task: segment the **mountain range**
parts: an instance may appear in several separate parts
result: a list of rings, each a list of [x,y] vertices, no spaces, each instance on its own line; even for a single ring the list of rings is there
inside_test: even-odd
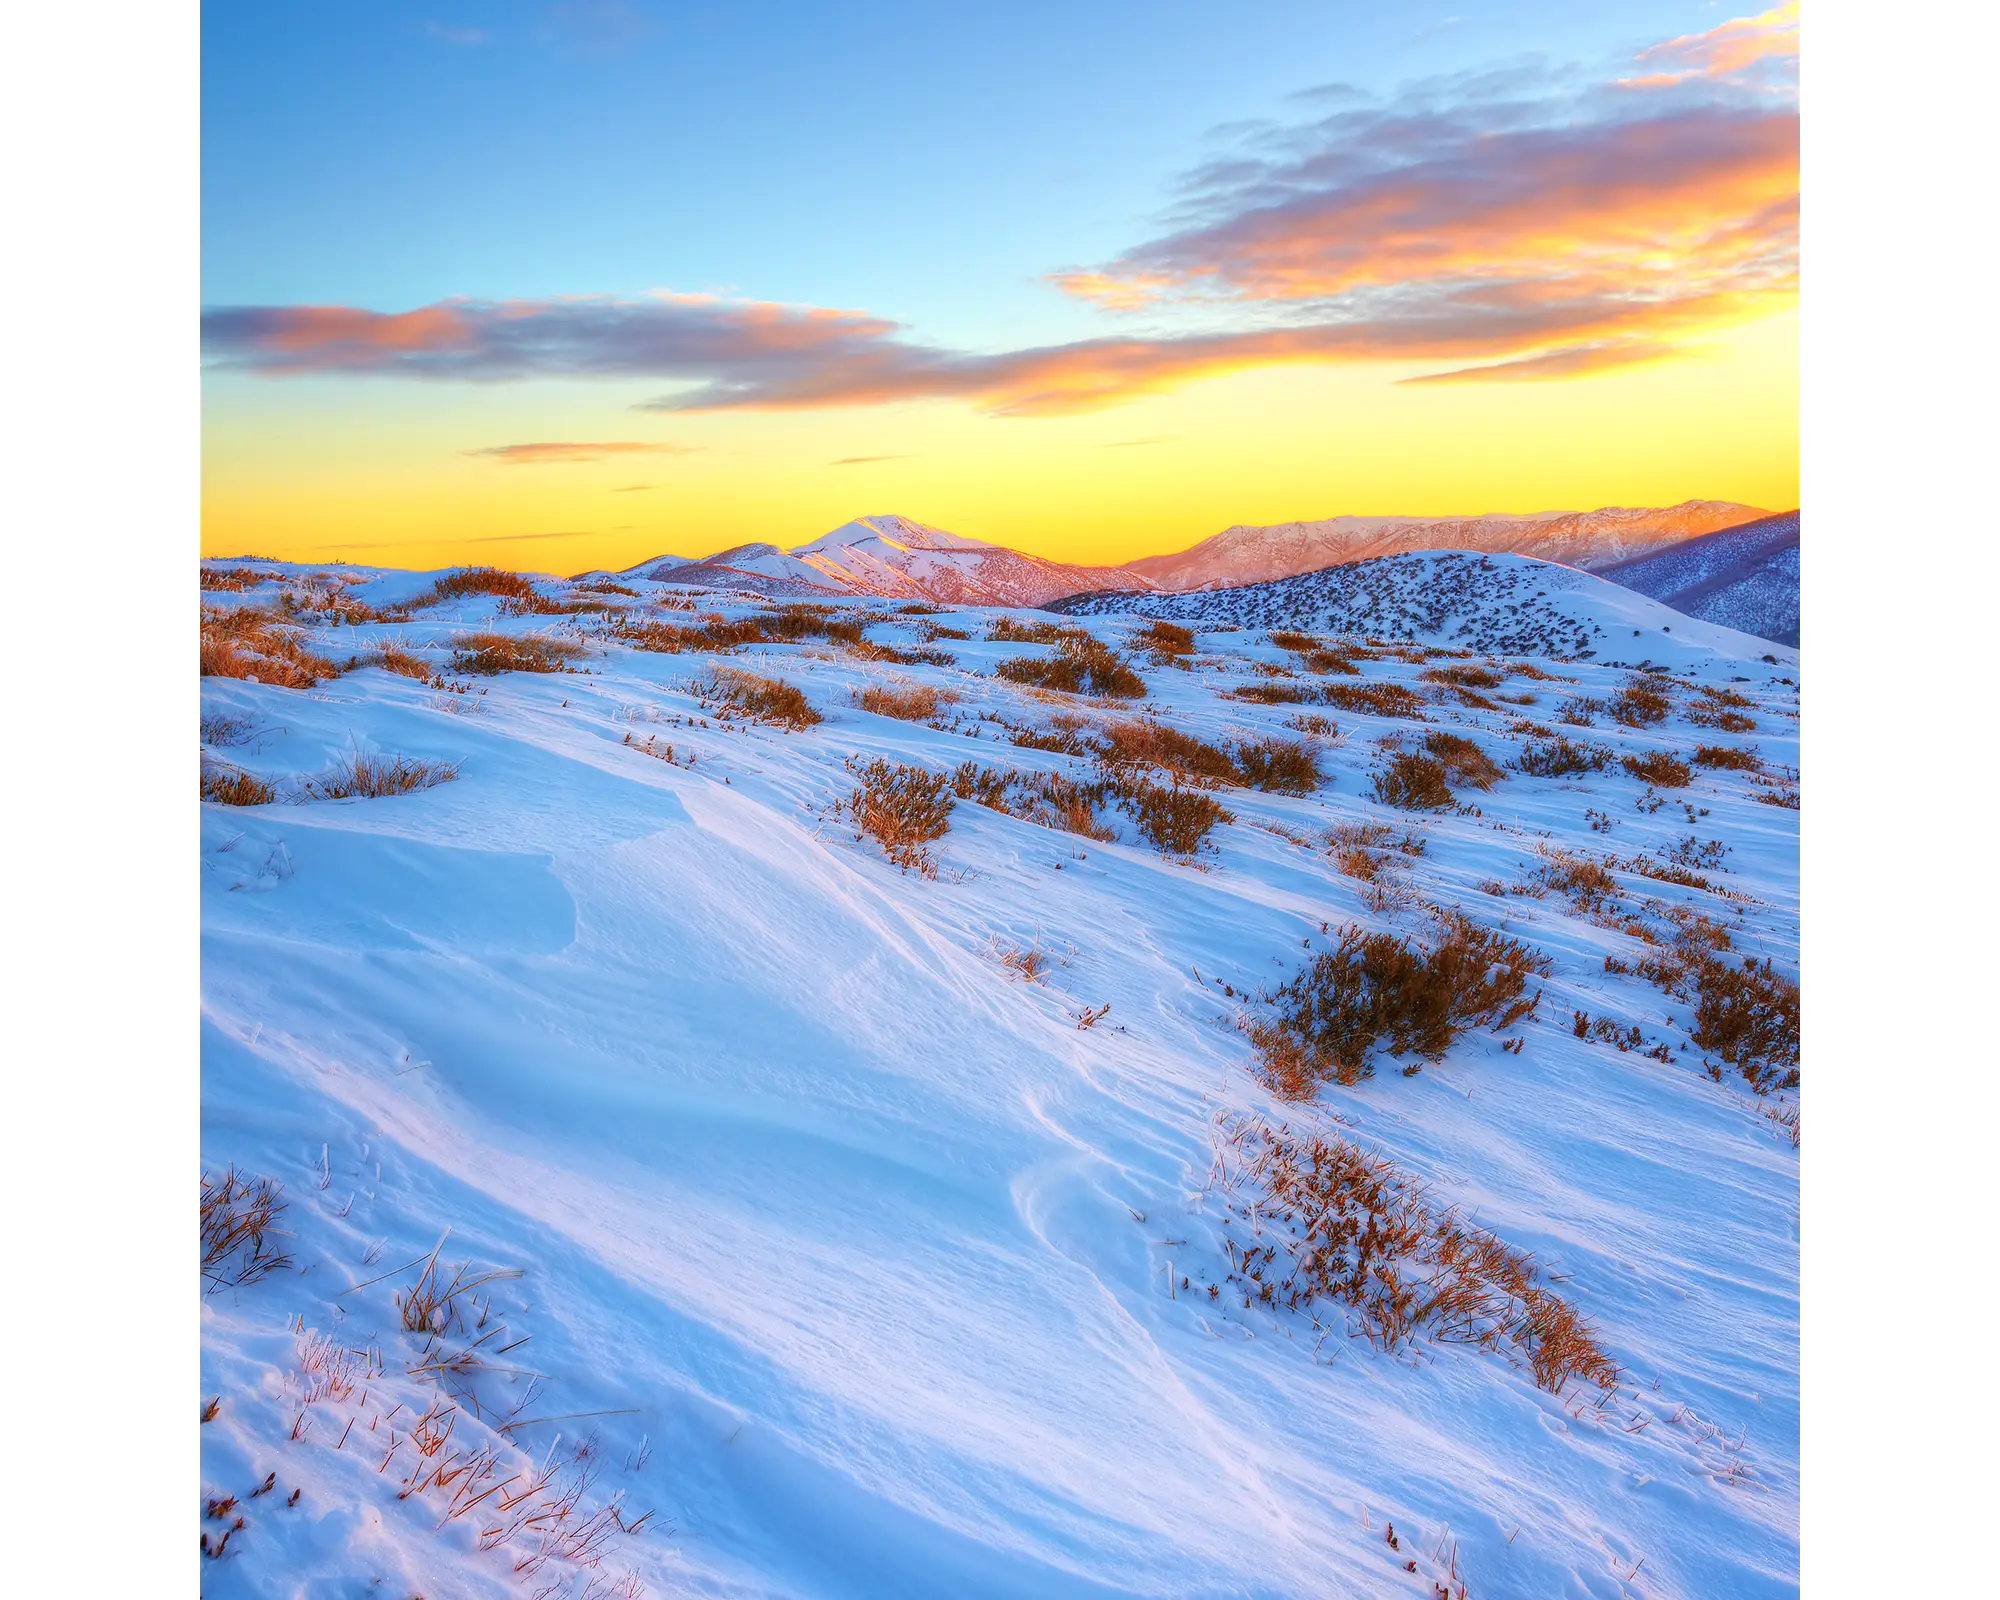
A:
[[[1661,552],[1597,569],[1600,577],[1655,599],[1685,614],[1796,647],[1800,641],[1800,517],[1794,510],[1684,541]]]
[[[1587,571],[1639,570],[1643,562],[1727,531],[1772,520],[1761,508],[1728,501],[1691,500],[1665,508],[1606,507],[1591,511],[1433,519],[1403,516],[1341,516],[1318,521],[1232,527],[1177,553],[1142,558],[1121,566],[1085,566],[1052,561],[891,514],[863,516],[789,551],[770,543],[741,544],[700,559],[660,555],[627,570],[629,575],[661,581],[795,598],[869,596],[950,604],[1042,606],[1067,596],[1111,592],[1186,592],[1264,583],[1385,556],[1446,549],[1527,556]]]

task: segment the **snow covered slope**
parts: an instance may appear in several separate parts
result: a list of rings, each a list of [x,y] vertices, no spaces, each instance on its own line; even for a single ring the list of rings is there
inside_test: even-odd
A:
[[[1640,726],[1614,720],[1631,675],[1609,665],[1357,650],[1354,676],[1320,676],[1258,630],[1207,626],[1180,665],[1146,654],[1130,616],[1076,622],[1144,678],[1144,698],[1114,705],[1012,682],[997,669],[1080,644],[1023,639],[1020,612],[794,611],[723,655],[691,642],[705,624],[655,584],[539,585],[538,603],[612,610],[523,616],[486,594],[427,604],[415,575],[347,570],[352,594],[408,603],[392,621],[301,609],[297,646],[344,669],[303,690],[221,675],[202,680],[204,762],[273,785],[272,803],[200,808],[204,1170],[283,1185],[262,1277],[226,1254],[202,1303],[202,1523],[207,1597],[964,1596],[1760,1597],[1797,1595],[1799,1459],[1796,1088],[1763,1095],[1689,1039],[1694,1012],[1639,974],[1660,951],[1629,930],[1691,918],[1797,974],[1796,668],[1759,659],[1769,648],[1641,605],[1619,648],[1684,670],[1647,678],[1664,711]],[[1243,1177],[1243,1119],[1354,1144],[1542,1264],[1623,1375],[1543,1389],[1515,1355],[1428,1333],[1383,1349],[1341,1307],[1259,1299],[1244,1251],[1275,1244],[1282,1224]],[[1240,1025],[1350,923],[1428,941],[1450,908],[1545,955],[1531,1014],[1464,1033],[1436,1061],[1382,1055],[1372,1076],[1277,1100]],[[1322,776],[1305,794],[1223,787],[1227,813],[1192,860],[1161,854],[1107,788],[1081,834],[959,798],[929,876],[897,870],[839,809],[872,759],[950,773],[962,764],[1109,784],[1087,741],[1141,710],[1203,741],[1307,738]],[[1443,733],[1502,764],[1493,787],[1418,814],[1370,798],[1391,746]],[[789,682],[824,720],[795,732],[724,712],[718,666]],[[255,617],[310,573],[213,577],[214,639],[276,639]],[[454,765],[450,781],[384,798],[323,798],[344,762],[395,755]],[[574,646],[569,671],[472,673],[468,633]],[[1556,734],[1603,752],[1603,766],[1547,778],[1511,765]],[[1588,903],[1549,885],[1574,860],[1601,864],[1613,887]],[[863,709],[864,691],[937,692],[919,721]],[[1325,702],[1339,683],[1408,695],[1397,716]],[[1484,709],[1439,673],[1474,667],[1505,679]],[[1690,762],[1679,788],[1627,773],[1622,756]],[[1746,769],[1693,765],[1699,748],[1736,751]],[[813,617],[862,630],[799,638]]]
[[[1518,556],[1432,551],[1367,560],[1261,584],[1176,594],[1069,596],[1046,609],[1072,615],[1135,614],[1205,627],[1323,630],[1531,656],[1684,664],[1767,653],[1769,641],[1679,614],[1638,593],[1576,569]]]
[[[1239,585],[1296,575],[1340,563],[1422,550],[1454,549],[1525,554],[1590,570],[1763,515],[1757,508],[1724,501],[1692,500],[1667,508],[1608,507],[1588,512],[1559,512],[1525,516],[1494,514],[1453,520],[1402,516],[1349,516],[1265,526],[1236,526],[1175,554],[1144,558],[1129,567],[1168,591]]]
[[[787,553],[768,543],[741,546],[694,563],[667,556],[639,564],[631,573],[651,579],[792,596],[837,594],[986,605],[1038,606],[1051,599],[1087,590],[1151,588],[1151,581],[1124,568],[1079,566],[1054,562],[930,526],[900,515],[877,515],[856,519]]]
[[[848,586],[832,581],[819,569],[769,543],[752,543],[731,548],[694,563],[667,556],[643,563],[624,574],[652,581],[790,597],[824,597],[846,592]]]
[[[1800,513],[1793,511],[1690,540],[1657,554],[1603,567],[1599,575],[1692,616],[1792,646],[1800,643]]]

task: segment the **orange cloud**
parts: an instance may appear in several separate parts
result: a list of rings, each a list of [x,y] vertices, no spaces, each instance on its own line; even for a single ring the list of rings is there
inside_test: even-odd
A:
[[[605,442],[535,442],[483,447],[463,452],[470,456],[490,458],[511,465],[595,462],[610,457],[637,454],[660,454],[673,455],[691,453],[701,448],[669,442],[609,441]]]
[[[212,364],[272,376],[321,371],[474,382],[586,377],[656,380],[676,387],[637,408],[657,412],[803,409],[951,398],[1003,417],[1089,412],[1232,370],[1286,364],[1387,360],[1458,363],[1421,381],[1469,382],[1571,377],[1665,355],[1675,339],[1788,304],[1798,289],[1798,114],[1789,91],[1741,75],[1796,48],[1797,7],[1786,7],[1647,50],[1651,79],[1574,86],[1530,68],[1425,84],[1380,105],[1345,98],[1316,122],[1247,134],[1243,152],[1192,174],[1181,228],[1098,267],[1059,273],[1057,286],[1110,311],[1199,305],[1210,327],[975,355],[920,343],[893,322],[856,311],[665,293],[634,301],[592,296],[509,302],[454,300],[393,315],[341,307],[222,307],[204,316],[203,342]],[[508,461],[592,459],[619,446],[524,445],[488,452]]]
[[[1623,81],[1636,87],[1680,82],[1692,77],[1723,77],[1743,74],[1767,61],[1795,63],[1799,54],[1800,4],[1789,3],[1752,17],[1732,19],[1705,33],[1678,37],[1641,51],[1638,61],[1657,67],[1653,75]]]

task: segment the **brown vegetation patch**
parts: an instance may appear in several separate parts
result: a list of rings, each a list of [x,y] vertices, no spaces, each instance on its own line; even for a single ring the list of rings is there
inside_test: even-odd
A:
[[[208,802],[239,807],[257,806],[272,803],[277,797],[275,788],[244,770],[204,760],[201,771],[201,799]]]
[[[997,674],[1008,681],[1068,693],[1131,699],[1145,695],[1145,683],[1119,654],[1090,634],[1057,630],[1064,634],[1054,655],[1040,658],[1020,658],[999,663]],[[1000,636],[997,624],[993,637]]]
[[[847,766],[860,782],[840,808],[862,834],[872,837],[881,845],[888,860],[907,871],[914,870],[927,879],[936,877],[936,863],[926,846],[947,834],[955,801],[947,774],[876,758],[863,765],[850,758]]]
[[[1117,786],[1118,805],[1133,821],[1141,835],[1164,855],[1189,860],[1202,848],[1215,824],[1235,821],[1234,816],[1211,795],[1197,790],[1162,786],[1142,780]]]
[[[1506,776],[1501,768],[1473,740],[1439,730],[1426,736],[1423,747],[1444,769],[1449,782],[1487,790]]]
[[[1452,806],[1455,802],[1443,764],[1428,756],[1411,753],[1397,753],[1389,756],[1387,764],[1373,773],[1371,796],[1379,803],[1407,810],[1439,810]]]
[[[1257,740],[1240,742],[1234,749],[1233,758],[1240,781],[1246,786],[1268,792],[1299,796],[1309,795],[1317,789],[1323,778],[1315,746],[1304,740],[1269,736]]]
[[[1716,745],[1697,746],[1693,756],[1694,764],[1704,768],[1755,772],[1761,770],[1761,761],[1756,751]]]
[[[708,676],[691,684],[690,689],[706,707],[725,719],[737,716],[798,732],[816,725],[824,720],[799,688],[788,682],[723,667],[715,667]]]
[[[372,756],[355,750],[340,759],[327,773],[305,781],[303,791],[309,798],[326,800],[390,797],[433,787],[456,779],[460,772],[460,762],[410,757],[399,754]]]
[[[1423,713],[1426,701],[1414,691],[1400,684],[1380,683],[1376,684],[1335,684],[1324,686],[1320,696],[1321,702],[1351,712],[1424,721]]]
[[[1667,752],[1656,751],[1637,756],[1629,755],[1622,757],[1621,764],[1629,774],[1659,788],[1672,788],[1685,787],[1692,781],[1692,771],[1687,764]]]
[[[510,635],[493,632],[472,632],[455,637],[451,669],[456,672],[477,675],[494,675],[510,672],[554,673],[567,670],[570,663],[587,654],[582,644],[545,635]]]
[[[1523,773],[1540,777],[1557,777],[1604,770],[1610,763],[1613,753],[1604,747],[1573,741],[1561,736],[1553,736],[1540,743],[1528,743],[1515,763]]]
[[[855,701],[864,711],[912,722],[928,722],[938,715],[941,705],[955,702],[960,698],[955,692],[938,690],[927,686],[912,686],[901,688],[883,685],[871,685],[856,693]]]
[[[200,638],[200,670],[203,677],[226,677],[297,689],[311,688],[320,681],[338,676],[342,670],[336,663],[302,646],[295,629],[281,622],[273,613],[241,606],[233,609],[203,609]]]
[[[1373,1074],[1373,1052],[1384,1045],[1392,1055],[1437,1061],[1468,1026],[1489,1023],[1504,1029],[1533,1011],[1540,994],[1524,999],[1529,977],[1549,972],[1549,959],[1525,945],[1452,914],[1442,919],[1440,940],[1428,952],[1409,938],[1348,926],[1340,931],[1335,949],[1321,952],[1272,997],[1275,1018],[1250,1018],[1245,1024],[1273,1091],[1291,1099],[1309,1098],[1319,1083],[1330,1080],[1349,1085]]]
[[[201,1276],[207,1293],[228,1287],[243,1287],[290,1265],[292,1259],[273,1242],[284,1235],[276,1223],[285,1206],[279,1185],[267,1178],[243,1175],[232,1164],[219,1176],[202,1173],[200,1191]]]
[[[1309,1311],[1320,1299],[1344,1307],[1369,1342],[1388,1352],[1419,1336],[1501,1352],[1524,1361],[1539,1388],[1559,1394],[1573,1378],[1611,1389],[1621,1376],[1592,1329],[1574,1307],[1545,1285],[1536,1259],[1448,1211],[1432,1208],[1413,1179],[1352,1144],[1246,1120],[1225,1123],[1220,1130],[1243,1167],[1222,1163],[1227,1189],[1262,1191],[1254,1207],[1233,1208],[1256,1223],[1247,1246],[1228,1238],[1230,1274],[1248,1302]]]

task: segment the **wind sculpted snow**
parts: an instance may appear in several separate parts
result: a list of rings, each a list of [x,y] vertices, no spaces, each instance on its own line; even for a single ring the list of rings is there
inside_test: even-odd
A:
[[[475,592],[368,620],[425,592],[413,575],[260,566],[208,605],[262,610],[342,671],[306,690],[221,675],[202,680],[204,762],[268,784],[272,803],[202,806],[204,1169],[282,1184],[276,1223],[204,1267],[203,1590],[212,1597],[360,1593],[490,1596],[1789,1595],[1798,1589],[1797,1072],[1763,1077],[1695,1041],[1696,1007],[1641,974],[1691,926],[1797,975],[1796,657],[1635,599],[1592,617],[1623,635],[1591,657],[1484,655],[1198,620],[1191,651],[1155,654],[1130,612],[1061,620],[970,608],[773,608],[670,585],[537,582],[535,599]],[[1238,1139],[1245,1124],[1348,1141],[1521,1253],[1588,1323],[1619,1376],[1544,1388],[1505,1343],[1374,1339],[1350,1305],[1266,1300],[1240,1266],[1251,1243],[1279,1243]],[[1547,957],[1533,1012],[1280,1101],[1245,1030],[1350,923],[1426,942],[1451,910]],[[927,875],[897,869],[841,808],[874,759],[944,774],[983,768],[1075,785],[1069,830],[967,777]],[[1505,775],[1423,812],[1371,800],[1372,776],[1441,733],[1485,751]],[[1073,624],[1142,675],[1144,697],[1107,703],[1009,680],[997,667],[1062,649]],[[314,800],[305,781],[358,750],[457,763],[449,782],[372,799]],[[1200,789],[1227,810],[1195,850],[1163,855],[1119,800]],[[799,687],[823,720],[791,732],[703,689],[718,664]],[[539,671],[455,672],[452,640],[472,629],[570,642]],[[1251,743],[1305,743],[1322,778],[1307,794],[1254,788]],[[939,691],[928,721],[863,711],[859,692],[888,684]],[[1521,770],[1554,737],[1604,758],[1558,778]],[[1211,774],[1142,766],[1213,748]],[[711,610],[743,628],[667,633]],[[1135,719],[1190,737],[1115,735]],[[1340,703],[1338,685],[1405,691]],[[1580,894],[1585,860],[1613,887]]]

